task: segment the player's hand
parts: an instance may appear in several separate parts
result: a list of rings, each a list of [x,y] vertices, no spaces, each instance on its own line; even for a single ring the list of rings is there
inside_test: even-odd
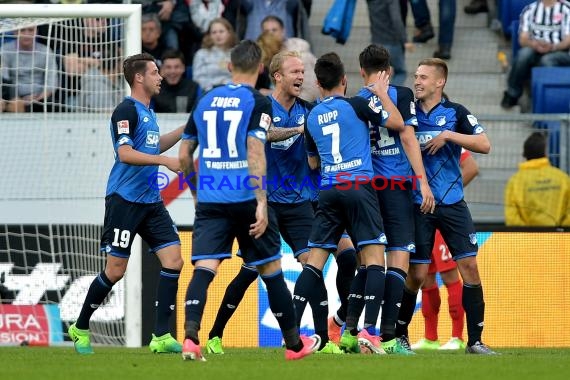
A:
[[[264,233],[268,225],[268,218],[267,203],[258,201],[256,209],[256,222],[250,225],[249,235],[252,236],[256,239],[260,238]]]
[[[177,157],[164,157],[164,160],[163,165],[169,169],[170,170],[176,173],[180,171],[180,167],[181,167],[179,158]]]
[[[425,214],[429,213],[432,214],[435,209],[435,199],[433,194],[426,180],[421,182],[420,186],[420,190],[422,197],[422,202],[420,206],[420,211]]]
[[[167,0],[160,3],[161,7],[158,13],[158,15],[159,19],[163,21],[169,21],[174,8],[174,4],[169,0]]]
[[[446,130],[441,133],[437,136],[426,143],[424,151],[426,151],[428,155],[433,155],[437,153],[446,143],[449,133],[450,132]]]
[[[369,87],[374,94],[378,96],[379,96],[384,93],[385,95],[388,91],[390,76],[390,75],[389,71],[381,71],[377,73],[377,77],[376,81],[369,85]]]

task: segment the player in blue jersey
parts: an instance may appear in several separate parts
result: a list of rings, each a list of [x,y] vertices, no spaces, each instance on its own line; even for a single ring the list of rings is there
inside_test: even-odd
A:
[[[321,343],[317,334],[312,337],[300,336],[295,321],[295,313],[290,293],[285,283],[281,267],[280,239],[275,216],[268,207],[264,183],[266,175],[265,141],[272,118],[271,102],[254,88],[261,66],[261,50],[254,42],[247,40],[237,45],[231,52],[230,70],[232,74],[232,83],[214,88],[202,97],[190,115],[183,137],[179,155],[182,168],[187,176],[194,172],[192,156],[200,144],[200,177],[209,177],[214,185],[229,182],[233,183],[236,178],[249,178],[245,186],[230,188],[226,186],[193,190],[193,195],[198,197],[192,247],[192,261],[195,267],[186,295],[185,339],[183,346],[183,359],[204,360],[199,343],[198,333],[206,301],[207,290],[216,273],[222,259],[231,258],[232,241],[237,238],[242,259],[247,266],[255,266],[267,288],[270,307],[280,326],[286,346],[285,357],[289,360],[300,359],[316,351]]]
[[[397,335],[407,340],[407,328],[412,318],[415,307],[417,294],[427,275],[436,229],[440,231],[458,267],[464,283],[462,303],[466,313],[468,336],[466,352],[472,354],[496,354],[489,347],[482,343],[481,337],[484,323],[484,303],[482,287],[476,259],[478,248],[476,234],[469,210],[464,200],[462,178],[459,161],[462,147],[473,152],[486,154],[490,151],[491,145],[483,127],[479,124],[477,119],[463,106],[445,99],[443,90],[447,80],[448,70],[446,63],[439,59],[425,59],[420,62],[416,71],[414,83],[418,124],[416,135],[420,144],[428,180],[435,197],[436,207],[433,213],[420,212],[421,194],[414,190],[416,242],[416,252],[411,254],[410,267],[397,325]]]
[[[107,253],[106,268],[92,281],[77,321],[68,328],[77,353],[88,354],[93,352],[90,342],[89,321],[93,313],[103,302],[114,286],[124,275],[130,254],[131,245],[137,233],[145,240],[161,262],[161,268],[156,301],[156,326],[149,348],[154,352],[181,352],[182,346],[169,333],[169,318],[174,309],[180,272],[183,265],[180,249],[180,242],[177,230],[163,203],[157,186],[153,186],[150,181],[157,178],[158,166],[163,165],[175,172],[180,168],[178,158],[159,155],[179,142],[182,132],[182,127],[160,137],[156,116],[149,106],[151,97],[159,93],[162,79],[153,57],[148,54],[139,54],[127,58],[123,65],[124,76],[131,89],[131,96],[127,97],[115,109],[111,117],[110,128],[115,154],[115,161],[108,180],[105,202],[105,216],[100,251]]]
[[[313,105],[299,98],[304,76],[304,66],[299,54],[291,51],[281,51],[274,56],[269,67],[269,71],[275,87],[270,97],[273,114],[272,124],[268,131],[268,143],[265,148],[267,161],[267,187],[268,205],[275,213],[280,233],[286,243],[292,248],[295,257],[304,265],[308,256],[307,244],[314,217],[312,202],[318,192],[318,182],[311,182],[313,175],[317,181],[318,173],[311,171],[308,165],[303,133],[306,118]],[[237,308],[247,289],[256,279],[258,274],[256,268],[244,264],[236,276],[227,287],[209,336],[206,348],[209,353],[223,354],[222,338],[225,327]],[[327,330],[327,306],[320,301],[311,304],[315,323],[315,332],[322,338],[319,353],[342,353],[338,347],[329,341]],[[324,292],[321,296],[327,301],[327,294],[323,279],[322,286]],[[300,316],[296,316],[299,324]]]
[[[302,313],[308,300],[318,297],[316,293],[323,268],[329,253],[337,250],[337,244],[345,228],[366,259],[368,275],[365,287],[366,312],[365,327],[376,324],[384,290],[384,246],[387,242],[383,230],[377,198],[370,182],[373,176],[373,171],[370,152],[369,123],[373,125],[387,125],[397,130],[404,129],[403,120],[387,94],[388,76],[386,72],[379,73],[377,81],[369,87],[381,99],[384,109],[360,97],[345,98],[347,83],[344,66],[336,53],[328,53],[317,59],[315,71],[323,100],[309,114],[306,135],[310,167],[317,168],[320,164],[323,190],[319,192],[319,204],[309,242],[310,252],[308,261],[295,285],[294,298],[297,313]],[[350,301],[345,332],[339,342],[346,351],[358,351],[357,318],[350,313]],[[363,336],[369,345],[377,345],[377,336],[372,343],[369,336]]]
[[[413,222],[414,218],[412,188],[420,186],[422,201],[420,208],[422,212],[433,212],[434,198],[428,183],[415,131],[417,124],[413,93],[409,88],[389,85],[388,94],[402,116],[406,127],[401,131],[396,131],[383,127],[379,128],[379,137],[375,140],[371,149],[374,174],[378,177],[375,181],[377,196],[388,242],[386,279],[380,327],[383,351],[389,354],[407,354],[414,353],[395,337],[396,322],[408,269],[410,252],[415,251]],[[390,54],[384,47],[373,44],[363,50],[359,57],[361,72],[365,86],[356,94],[381,106],[380,101],[368,86],[376,79],[378,72],[390,70]],[[351,297],[355,299],[358,307],[364,307],[363,295],[366,272],[362,257],[361,266],[352,287]],[[374,332],[375,326],[369,326],[369,334]],[[375,347],[377,353],[379,347]]]

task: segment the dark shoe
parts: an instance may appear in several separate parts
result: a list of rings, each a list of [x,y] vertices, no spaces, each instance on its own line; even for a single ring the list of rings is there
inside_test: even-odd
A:
[[[424,43],[431,39],[435,36],[433,28],[431,24],[428,24],[418,29],[420,30],[418,32],[413,38],[413,42],[416,43]]]
[[[447,60],[451,59],[451,46],[447,45],[440,45],[438,50],[433,53],[433,57],[436,58]]]
[[[464,10],[466,14],[472,14],[485,13],[489,11],[487,3],[487,0],[473,0],[466,6],[465,6]]]
[[[518,99],[509,95],[507,91],[505,91],[504,94],[503,98],[501,102],[501,107],[505,109],[509,109],[517,105],[518,103]]]

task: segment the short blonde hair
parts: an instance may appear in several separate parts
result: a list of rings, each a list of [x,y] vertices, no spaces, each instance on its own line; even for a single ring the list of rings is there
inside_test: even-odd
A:
[[[269,66],[269,74],[271,79],[274,84],[275,82],[274,74],[282,69],[283,64],[287,58],[295,57],[301,59],[301,54],[296,51],[281,51],[274,55]]]

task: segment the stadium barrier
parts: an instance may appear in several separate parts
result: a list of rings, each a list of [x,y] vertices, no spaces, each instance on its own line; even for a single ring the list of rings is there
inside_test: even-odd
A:
[[[482,339],[492,347],[570,347],[570,315],[566,307],[570,304],[570,294],[566,285],[570,280],[570,232],[478,232],[477,237],[480,247],[478,258],[486,306],[485,330]],[[270,312],[262,280],[253,283],[226,329],[223,337],[224,347],[272,347],[281,345],[281,336],[276,320]],[[227,285],[237,273],[242,262],[237,256],[232,259],[224,261],[210,287],[200,335],[201,341],[205,343]],[[186,264],[181,275],[177,304],[177,339],[183,339],[184,329],[184,298],[193,268],[189,259],[192,232],[187,231],[181,232],[183,254]],[[282,248],[283,257],[282,261],[284,274],[291,292],[302,267],[294,259],[290,249],[284,242]],[[330,258],[323,272],[329,295],[329,314],[333,314],[340,304],[335,286],[336,266]],[[451,322],[447,309],[447,292],[442,288],[439,328],[439,341],[444,342],[450,338]],[[410,340],[416,341],[423,336],[424,325],[421,313],[421,292],[418,296],[415,314],[410,329]],[[309,305],[302,319],[302,330],[312,333],[312,319]],[[232,251],[238,252],[235,243]],[[443,287],[441,280],[437,282]]]

